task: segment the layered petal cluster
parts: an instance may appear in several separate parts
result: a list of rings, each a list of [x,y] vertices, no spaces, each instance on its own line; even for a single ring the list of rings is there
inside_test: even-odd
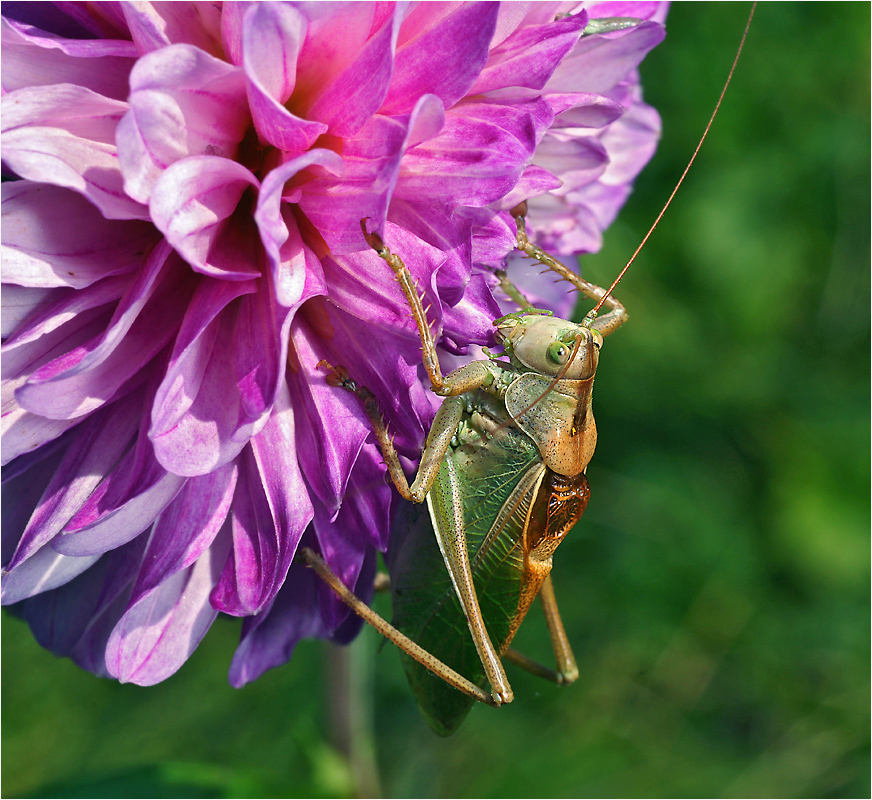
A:
[[[401,454],[413,461],[421,449],[435,405],[420,377],[419,338],[393,274],[366,244],[360,220],[402,255],[421,288],[439,345],[453,354],[491,341],[491,320],[498,315],[493,272],[513,250],[514,225],[506,210],[531,197],[530,227],[558,254],[593,250],[654,148],[660,130],[656,113],[641,102],[636,65],[663,36],[661,3],[489,3],[4,3],[2,25],[2,198],[3,356],[2,360],[3,602],[27,619],[41,644],[98,674],[146,685],[165,679],[184,663],[220,612],[243,618],[241,642],[230,667],[230,682],[239,686],[288,659],[302,636],[350,640],[360,623],[293,555],[302,542],[318,550],[347,585],[369,597],[377,552],[386,548],[393,491],[356,398],[328,386],[318,361],[342,364],[377,396]],[[639,19],[624,29],[595,34],[590,21],[617,15]]]

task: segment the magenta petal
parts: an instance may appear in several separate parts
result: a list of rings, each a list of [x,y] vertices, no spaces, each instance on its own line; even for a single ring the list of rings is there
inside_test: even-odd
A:
[[[23,616],[29,623],[37,641],[57,655],[71,657],[81,668],[106,676],[105,649],[110,635],[125,607],[133,575],[138,567],[145,542],[143,537],[103,556],[94,566],[59,588],[28,599],[22,605]]]
[[[250,80],[257,85],[259,91],[279,104],[287,102],[294,89],[296,78],[296,68],[300,49],[306,36],[307,20],[299,10],[290,4],[254,4],[245,13],[242,32],[243,61],[246,73]]]
[[[279,265],[283,259],[280,252],[291,234],[282,212],[282,194],[287,182],[309,167],[316,165],[324,168],[337,175],[341,175],[344,170],[342,159],[334,152],[322,149],[315,149],[270,171],[264,179],[258,197],[255,218],[261,238],[271,262],[274,274],[278,274]],[[281,304],[289,307],[298,303],[302,295],[305,267],[301,270],[294,270],[288,277],[292,279],[296,288],[283,285],[277,287]],[[296,223],[294,223],[294,238],[302,245]],[[298,251],[298,247],[294,245],[293,250]]]
[[[10,283],[0,284],[0,305],[2,309],[0,316],[0,338],[9,338],[21,328],[27,319],[34,317],[40,309],[48,306],[54,303],[64,289],[50,289],[22,286]]]
[[[227,280],[244,280],[258,276],[259,272],[254,265],[245,262],[226,268],[210,263],[210,255],[216,240],[233,215],[245,191],[250,187],[259,187],[259,182],[251,172],[238,163],[214,156],[201,156],[181,159],[164,170],[152,188],[150,207],[153,222],[176,250],[195,270]]]
[[[406,152],[395,191],[395,197],[413,201],[420,197],[427,197],[433,202],[475,206],[486,205],[500,199],[511,190],[532,158],[539,140],[553,117],[548,105],[542,98],[505,104],[494,102],[470,102],[460,104],[447,115],[445,125],[439,135]]]
[[[361,537],[356,525],[349,525],[349,509],[344,503],[333,523],[323,507],[317,505],[313,521],[313,527],[318,543],[318,547],[327,563],[345,585],[353,587],[357,582],[368,546],[365,538]],[[324,582],[318,586],[319,604],[322,618],[328,630],[333,631],[348,617],[350,610]]]
[[[22,534],[15,554],[6,569],[11,570],[31,556],[60,531],[86,501],[102,479],[103,475],[110,471],[128,445],[134,433],[140,405],[134,398],[127,398],[83,422],[61,460]]]
[[[608,153],[604,145],[596,137],[583,137],[563,138],[557,134],[550,134],[544,137],[536,153],[534,164],[550,173],[559,175],[562,185],[557,189],[553,190],[555,194],[562,195],[592,182],[604,173],[609,163]]]
[[[224,308],[237,297],[255,289],[253,282],[247,283],[208,280],[201,282],[191,302],[177,337],[168,369],[155,398],[149,435],[153,443],[157,460],[172,473],[190,476],[205,474],[236,456],[245,444],[245,439],[231,440],[239,418],[239,399],[232,363],[234,323],[232,312]]]
[[[95,493],[50,545],[57,551],[66,555],[80,557],[98,554],[111,550],[129,542],[149,527],[157,516],[177,495],[185,483],[185,478],[164,472],[157,476],[150,474],[145,486],[137,485],[134,490],[126,486],[119,488],[111,476],[103,483],[108,485],[104,491]],[[117,478],[122,485],[130,483],[130,477],[122,467],[115,471],[122,474]]]
[[[267,670],[284,664],[290,659],[297,644],[302,638],[325,637],[328,633],[317,607],[316,601],[320,580],[312,570],[300,564],[293,564],[289,572],[286,581],[269,609],[256,616],[248,617],[243,621],[242,637],[231,664],[228,680],[233,687],[239,688],[261,676]]]
[[[154,228],[146,222],[106,220],[94,206],[81,195],[59,187],[27,181],[18,181],[2,184],[2,213],[3,233],[2,256],[4,282],[36,287],[71,286],[81,289],[104,277],[128,272],[141,264],[142,254],[157,240]]]
[[[147,53],[178,42],[191,44],[216,56],[221,55],[220,40],[221,8],[213,4],[173,3],[120,3],[130,35],[141,53]]]
[[[235,464],[231,463],[208,474],[188,479],[180,492],[156,520],[129,602],[136,603],[159,587],[161,583],[177,572],[191,566],[212,544],[228,514],[236,485],[237,472]]]
[[[284,581],[299,540],[312,517],[313,509],[294,455],[294,415],[287,392],[282,392],[266,426],[239,458],[239,478],[232,508],[233,547],[220,579],[212,594],[212,603],[218,609],[237,616],[245,616],[258,613],[270,603]]]
[[[411,12],[401,27],[390,90],[381,109],[381,114],[392,115],[410,112],[419,98],[426,94],[436,94],[447,108],[467,94],[487,60],[490,41],[494,33],[499,5],[491,3],[468,3],[458,7],[446,16],[430,24],[432,11],[423,4]]]
[[[381,453],[374,445],[362,448],[351,473],[337,524],[341,521],[352,532],[354,537],[383,552],[387,546],[391,508],[395,495],[388,478]],[[319,535],[319,542],[324,543]],[[321,551],[326,555],[326,549]]]
[[[476,274],[471,277],[467,285],[462,300],[454,306],[446,306],[443,312],[443,336],[452,342],[454,351],[464,348],[469,344],[493,345],[493,320],[502,314],[484,275]]]
[[[327,126],[323,123],[298,117],[283,107],[294,89],[298,54],[306,34],[306,19],[297,9],[290,5],[270,3],[252,6],[244,16],[242,30],[242,60],[248,82],[249,103],[255,127],[262,142],[290,153],[300,152],[311,147],[319,136],[327,131]]]
[[[50,420],[15,406],[12,410],[2,412],[2,433],[3,443],[1,464],[5,466],[21,455],[30,452],[55,439],[82,420],[77,419],[65,420]]]
[[[327,385],[324,372],[316,367],[317,362],[331,354],[323,348],[320,338],[312,332],[311,327],[298,317],[292,329],[292,336],[300,368],[289,377],[289,387],[294,407],[299,415],[296,448],[301,467],[313,494],[334,514],[338,509],[350,471],[370,430],[355,402],[356,398]]]
[[[546,95],[546,99],[554,112],[557,115],[552,126],[552,130],[562,128],[601,128],[611,124],[621,116],[626,110],[619,102],[599,94],[580,92],[578,93],[563,93]]]
[[[475,95],[502,88],[518,86],[536,89],[543,88],[553,72],[567,53],[576,45],[588,20],[586,13],[582,10],[577,14],[541,25],[527,26],[517,30],[495,48],[491,49],[487,63],[468,94]]]
[[[392,16],[361,50],[352,64],[325,86],[309,109],[309,116],[328,125],[332,134],[347,137],[355,135],[379,108],[387,92],[393,70],[393,55],[401,19],[401,8],[396,5]]]
[[[167,258],[170,249],[162,243],[152,253],[145,267],[132,282],[117,308],[109,326],[104,334],[37,369],[16,393],[17,400],[24,408],[51,418],[64,418],[80,416],[100,407],[131,377],[137,375],[142,367],[168,343],[189,295],[185,288],[185,274],[173,264],[174,257]]]
[[[121,682],[149,686],[164,680],[179,669],[197,647],[218,613],[209,603],[209,596],[226,558],[230,537],[224,537],[215,542],[194,564],[175,573],[146,595],[131,603],[113,630],[106,645],[106,666],[109,673]]]
[[[353,139],[348,140],[342,154],[345,169],[341,177],[319,177],[308,183],[299,205],[319,231],[334,255],[367,249],[360,228],[360,219],[369,218],[369,230],[381,231],[404,157],[404,151],[414,141],[428,140],[443,126],[444,112],[438,99],[432,95],[421,98],[408,118],[373,116]]]
[[[128,77],[138,53],[132,42],[99,40],[64,39],[49,35],[39,29],[4,17],[1,22],[3,59],[2,86],[5,93],[29,86],[69,83],[84,87],[104,96],[119,100],[125,99],[128,92]]]
[[[81,558],[75,558],[59,554],[49,545],[45,545],[14,570],[4,575],[0,589],[3,605],[12,604],[41,593],[49,591],[65,584],[88,569],[100,558],[100,554]]]
[[[530,165],[524,171],[513,189],[497,202],[491,204],[491,208],[497,208],[501,210],[510,210],[519,203],[549,192],[556,191],[562,186],[562,181],[546,169],[535,165]]]
[[[156,51],[139,60],[130,76],[130,109],[119,123],[117,134],[118,153],[128,195],[147,204],[153,186],[163,170],[180,159],[190,156],[217,155],[233,160],[250,121],[246,101],[245,79],[242,71],[190,45],[173,45]]]
[[[114,136],[117,123],[127,108],[127,104],[104,97],[81,87],[61,84],[20,89],[3,97],[2,132],[3,159],[7,166],[21,178],[70,188],[89,198],[108,219],[147,219],[147,209],[127,196],[123,189],[123,178],[118,165]]]
[[[547,83],[547,91],[552,92],[606,92],[627,76],[641,62],[645,55],[665,38],[665,31],[661,23],[645,22],[635,27],[610,36],[596,35],[582,38],[576,47],[559,65]]]

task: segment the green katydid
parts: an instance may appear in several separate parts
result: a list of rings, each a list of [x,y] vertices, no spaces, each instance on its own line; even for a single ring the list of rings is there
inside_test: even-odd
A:
[[[371,392],[353,382],[345,368],[326,365],[329,384],[355,393],[363,403],[396,488],[409,504],[395,525],[403,534],[393,539],[388,558],[394,621],[392,626],[347,589],[315,552],[303,548],[301,556],[353,610],[402,649],[407,676],[426,719],[438,734],[452,734],[476,700],[495,707],[512,701],[513,694],[501,660],[505,659],[562,685],[574,681],[579,674],[558,611],[550,575],[553,552],[583,513],[590,493],[585,472],[597,440],[591,404],[593,383],[603,339],[627,321],[626,310],[611,293],[659,221],[687,173],[719,107],[744,43],[744,35],[734,63],[706,130],[678,184],[636,252],[608,290],[584,280],[528,240],[525,223],[526,203],[512,209],[517,225],[517,248],[597,302],[580,324],[552,317],[531,308],[495,320],[496,337],[506,350],[502,357],[472,362],[443,376],[421,298],[403,261],[361,222],[365,239],[394,272],[409,303],[421,338],[424,365],[435,393],[445,398],[432,424],[414,481],[409,485]],[[542,602],[555,655],[556,670],[547,669],[510,648],[512,639],[537,595]],[[504,278],[506,292],[523,306],[523,296]]]

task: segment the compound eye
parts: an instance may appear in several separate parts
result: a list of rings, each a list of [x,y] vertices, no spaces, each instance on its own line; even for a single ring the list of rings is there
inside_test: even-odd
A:
[[[550,362],[556,365],[561,366],[565,364],[569,358],[572,352],[572,347],[563,342],[558,340],[549,345],[547,352],[547,357]]]

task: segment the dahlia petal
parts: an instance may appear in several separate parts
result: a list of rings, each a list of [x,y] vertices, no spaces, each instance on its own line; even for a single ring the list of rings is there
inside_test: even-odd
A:
[[[316,506],[313,522],[313,527],[319,548],[326,562],[346,586],[354,586],[357,582],[368,546],[365,539],[359,536],[357,525],[348,525],[348,518],[351,516],[344,501],[335,520],[331,523],[330,516],[322,506]],[[318,582],[318,604],[327,630],[334,631],[346,618],[351,612],[347,605],[339,599],[326,583]]]
[[[128,491],[120,498],[121,489],[116,489],[112,474],[103,482],[110,485],[97,496],[92,496],[67,525],[58,537],[52,540],[51,546],[62,554],[77,557],[97,555],[116,548],[132,540],[150,526],[158,515],[172,502],[184,485],[186,479],[164,471],[161,476],[145,487],[140,487],[135,493]],[[124,475],[120,480],[129,483],[129,476]],[[109,509],[100,508],[104,502]]]
[[[562,186],[562,181],[546,169],[535,165],[529,165],[524,171],[512,190],[497,202],[493,203],[491,207],[502,210],[511,210],[519,203],[549,192],[556,191]]]
[[[661,24],[654,22],[644,22],[636,27],[608,35],[594,35],[582,38],[573,51],[560,63],[547,83],[546,88],[548,92],[606,92],[637,67],[647,53],[665,38],[665,30]]]
[[[128,92],[128,76],[138,54],[132,42],[99,40],[61,39],[48,35],[36,27],[5,18],[1,20],[3,57],[2,90],[9,92],[29,86],[69,83],[86,88],[110,98],[124,101]]]
[[[109,673],[121,682],[149,686],[160,682],[176,672],[194,651],[219,613],[209,604],[209,595],[224,563],[229,545],[229,536],[218,539],[195,563],[170,576],[147,595],[130,604],[113,630],[106,645],[106,665]]]
[[[492,47],[486,64],[468,94],[475,95],[507,87],[518,86],[541,90],[561,61],[577,43],[588,21],[587,13],[583,10],[577,14],[541,25],[527,26],[517,30],[496,47]]]
[[[175,43],[188,43],[217,56],[221,55],[220,40],[221,8],[209,3],[175,3],[128,2],[120,4],[131,36],[139,51],[144,54]]]
[[[563,198],[553,194],[540,195],[530,202],[530,215],[534,219],[537,232],[537,238],[547,250],[562,253],[586,253],[597,252],[602,246],[602,228],[591,208],[584,203],[583,198],[596,188],[598,194],[602,184],[593,184]]]
[[[0,314],[0,338],[6,339],[13,335],[26,320],[33,317],[40,308],[46,307],[54,302],[57,297],[57,290],[22,286],[10,283],[4,283],[0,288],[0,306],[3,310]]]
[[[290,153],[301,152],[311,147],[319,136],[327,131],[327,126],[320,122],[301,118],[291,113],[283,105],[290,96],[295,84],[296,66],[299,49],[305,37],[306,19],[296,8],[282,4],[259,4],[249,9],[242,22],[242,62],[247,77],[249,105],[255,128],[262,142]]]
[[[147,204],[153,186],[163,170],[180,159],[190,156],[218,155],[232,160],[236,157],[238,146],[250,121],[247,113],[245,79],[242,71],[190,45],[173,45],[153,52],[138,61],[130,76],[130,109],[119,123],[116,140],[127,194]]]
[[[144,536],[101,557],[92,567],[59,588],[27,599],[21,605],[23,615],[30,625],[35,637],[40,644],[57,655],[69,657],[82,668],[100,675],[106,675],[105,654],[106,644],[126,605],[126,599],[145,544]]]
[[[233,657],[229,672],[229,683],[236,689],[256,679],[269,669],[279,666],[290,660],[297,643],[303,638],[326,637],[329,633],[315,604],[320,580],[312,570],[296,562],[291,566],[284,584],[270,607],[258,615],[244,618],[241,641]]]
[[[2,375],[7,378],[23,374],[29,365],[32,371],[36,362],[45,363],[57,344],[76,339],[74,346],[87,334],[74,336],[74,332],[86,327],[90,331],[92,320],[97,316],[108,314],[107,307],[121,299],[130,281],[129,277],[117,276],[104,279],[78,291],[63,289],[55,290],[52,296],[56,301],[41,309],[38,315],[28,320],[28,324],[3,344]]]
[[[297,61],[307,30],[307,19],[295,6],[281,4],[259,4],[250,7],[244,17],[242,33],[243,62],[247,76],[264,94],[282,105],[290,98],[295,86]]]
[[[364,421],[356,398],[327,385],[324,372],[318,369],[315,364],[331,355],[323,346],[321,338],[313,332],[310,325],[298,315],[292,327],[292,338],[299,367],[288,379],[294,409],[300,416],[296,431],[296,451],[302,471],[313,494],[333,513],[337,511],[351,469],[370,430]]]
[[[477,274],[470,278],[461,301],[455,305],[445,307],[443,314],[443,336],[447,341],[443,344],[453,352],[465,352],[465,347],[470,344],[493,345],[493,321],[502,313],[483,275]]]
[[[271,407],[287,367],[287,335],[294,310],[277,304],[271,276],[265,274],[258,283],[258,293],[241,297],[236,315],[234,340],[236,344],[233,355],[234,376],[240,400],[240,405],[236,436],[241,435],[248,439],[247,426],[257,423]]]
[[[30,287],[70,286],[80,289],[104,277],[128,272],[141,264],[142,253],[147,251],[156,239],[154,228],[146,222],[108,220],[83,196],[59,187],[22,180],[2,184],[2,214],[3,234],[2,257],[4,281]]]
[[[360,219],[370,218],[369,229],[378,231],[383,228],[388,206],[398,177],[401,161],[412,137],[416,140],[428,139],[443,125],[443,110],[437,97],[423,96],[408,118],[372,117],[354,139],[348,141],[342,155],[345,170],[341,178],[319,177],[308,183],[298,205],[318,229],[334,255],[359,251],[366,247],[360,228]]]
[[[264,179],[259,193],[254,217],[263,243],[271,263],[274,275],[278,275],[281,262],[289,259],[281,252],[292,233],[284,218],[282,207],[282,196],[286,183],[308,167],[315,165],[323,167],[334,174],[341,175],[344,169],[342,159],[334,152],[322,149],[315,149],[270,171]],[[305,276],[308,270],[304,264],[297,269],[291,270],[287,277],[292,283],[283,282],[276,286],[280,303],[288,307],[296,305],[303,299],[303,289]],[[294,242],[291,246],[292,259],[299,253],[303,245],[296,223],[293,224]]]
[[[365,447],[361,451],[351,472],[340,515],[343,523],[353,534],[354,540],[360,540],[381,551],[386,550],[392,502],[394,495],[385,470],[383,459],[376,447]]]
[[[429,400],[421,402],[429,393],[423,387],[418,371],[421,364],[420,340],[412,324],[408,332],[382,321],[362,327],[360,318],[332,305],[324,304],[330,338],[314,336],[303,326],[293,329],[294,342],[301,341],[298,352],[301,369],[295,375],[299,392],[295,399],[295,407],[307,408],[308,426],[300,425],[297,430],[316,441],[299,440],[298,452],[304,473],[315,493],[327,507],[337,511],[350,468],[356,458],[358,429],[363,439],[371,429],[359,401],[351,395],[328,386],[316,364],[322,358],[332,364],[346,366],[354,380],[373,392],[385,417],[391,421],[390,431],[397,449],[419,456],[432,414]],[[405,327],[410,322],[407,315],[398,320]]]
[[[92,18],[87,9],[78,7],[75,3],[6,2],[2,9],[4,16],[26,25],[33,26],[54,36],[78,39],[88,39],[93,37],[110,38],[106,29],[99,26],[105,20],[101,19],[100,11],[95,10]],[[102,6],[113,6],[119,4],[108,2]]]
[[[499,13],[497,18],[495,31],[490,43],[491,52],[497,48],[520,27],[525,23],[525,19],[529,13],[531,6],[543,4],[539,2],[534,3],[527,0],[517,0],[514,2],[500,3]],[[553,21],[554,16],[550,17]]]
[[[211,546],[227,517],[236,485],[237,471],[233,462],[206,475],[188,479],[180,492],[155,521],[129,603],[135,604],[155,590],[172,575],[191,566]]]
[[[422,20],[431,11],[420,6],[409,14],[401,27],[390,88],[380,112],[387,115],[409,113],[421,96],[434,93],[447,108],[466,95],[487,61],[489,44],[494,33],[499,6],[488,3],[468,3],[452,9],[448,15],[430,25]]]
[[[497,200],[511,190],[532,155],[532,151],[521,143],[518,138],[499,126],[449,114],[442,132],[436,137],[410,150],[405,156],[394,194],[399,199],[414,200],[419,197],[427,197],[435,202],[475,206],[486,205]]]
[[[104,412],[94,415],[83,422],[67,449],[30,518],[7,569],[11,570],[30,557],[46,543],[55,537],[79,509],[102,480],[102,476],[110,471],[129,444],[136,428],[140,405],[134,398],[128,398],[115,404]]]
[[[440,299],[449,304],[458,302],[468,279],[472,242],[470,218],[454,209],[437,204],[428,204],[397,199],[392,201],[389,211],[389,221],[399,229],[407,232],[441,251],[451,264],[446,268],[445,263],[439,267],[437,281]],[[413,261],[421,260],[415,252]],[[447,280],[449,273],[454,276],[454,280]]]
[[[602,2],[593,5],[587,10],[591,19],[597,19],[607,17],[627,17],[664,22],[669,4],[661,2],[645,2],[645,0],[632,0],[625,2],[619,0],[614,2]]]
[[[300,539],[313,514],[313,508],[294,456],[294,412],[287,391],[282,391],[277,399],[276,408],[261,433],[252,439],[250,450],[244,451],[239,460],[239,478],[232,508],[233,548],[211,598],[214,607],[233,615],[244,616],[260,612],[272,601],[284,581]]]
[[[553,190],[555,194],[562,195],[594,181],[604,173],[609,163],[609,156],[605,146],[599,139],[592,137],[576,137],[565,139],[554,134],[549,134],[544,137],[536,153],[534,160],[535,165],[553,174],[559,174],[562,185],[558,188]],[[571,169],[566,169],[566,165],[571,165]]]
[[[52,590],[67,583],[92,566],[99,558],[100,554],[81,558],[74,558],[59,554],[49,545],[45,545],[12,571],[4,575],[0,591],[3,605],[13,604],[38,594]]]
[[[660,116],[654,108],[638,101],[632,104],[627,112],[603,133],[601,140],[612,156],[603,181],[614,185],[630,183],[650,160],[654,153],[660,136],[661,126]],[[614,218],[613,214],[604,225],[609,225]]]
[[[63,457],[70,440],[70,436],[61,436],[48,444],[15,460],[10,466],[2,471],[2,495],[0,527],[0,564],[4,568],[9,564],[20,541],[20,537]]]
[[[121,300],[105,333],[40,367],[16,393],[16,399],[24,408],[47,417],[59,419],[81,416],[101,406],[129,379],[138,373],[172,338],[189,295],[185,288],[185,274],[167,259],[170,248],[163,242],[154,251]]]
[[[232,364],[234,323],[232,314],[223,311],[236,298],[255,289],[254,282],[203,281],[192,298],[176,340],[170,363],[153,405],[150,434],[158,461],[169,471],[179,475],[191,476],[205,474],[235,457],[245,445],[245,438],[233,436],[239,419],[239,399]]]
[[[334,136],[352,137],[363,128],[369,118],[379,109],[388,90],[393,69],[393,56],[402,15],[402,9],[396,5],[391,19],[362,47],[355,61],[323,88],[308,110],[309,116],[326,124]]]
[[[8,411],[4,410],[2,418],[2,459],[0,463],[5,466],[22,455],[30,452],[55,439],[80,422],[80,419],[60,420],[51,420],[16,406]]]
[[[3,97],[2,135],[3,159],[7,166],[21,178],[70,188],[89,198],[108,219],[148,219],[148,209],[125,195],[114,142],[115,127],[128,105],[102,96],[82,87],[65,84],[22,88]]]
[[[552,130],[562,128],[602,128],[614,122],[626,111],[625,107],[615,100],[600,94],[594,93],[580,92],[578,93],[552,93],[545,97],[556,116],[554,122],[551,126]]]
[[[507,213],[495,213],[489,209],[466,209],[464,213],[472,219],[472,252],[470,260],[472,264],[496,267],[502,263],[507,256],[515,250],[516,242],[516,225],[513,218]]]
[[[250,186],[259,187],[259,182],[251,172],[238,163],[214,156],[201,156],[182,159],[164,170],[152,188],[149,208],[154,223],[174,248],[196,271],[231,281],[241,281],[260,276],[260,272],[249,258],[239,263],[222,254],[216,254],[214,244],[227,227],[244,193]],[[212,262],[216,255],[220,255],[222,259],[217,263]],[[221,265],[236,263],[236,268]]]

